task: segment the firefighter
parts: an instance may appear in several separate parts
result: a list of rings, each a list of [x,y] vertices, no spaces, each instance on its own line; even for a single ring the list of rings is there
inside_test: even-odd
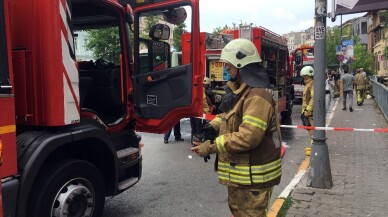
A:
[[[361,69],[357,69],[359,70],[356,70],[355,80],[355,84],[357,99],[357,105],[360,106],[363,104],[365,96],[366,86],[366,80],[364,75],[362,72],[364,71]]]
[[[314,71],[313,67],[309,66],[306,66],[302,68],[301,73],[302,78],[303,76],[305,86],[304,87],[302,101],[302,116],[301,114],[303,125],[308,126],[313,126],[313,114],[314,94],[313,81]],[[312,139],[310,140],[311,145],[310,146],[305,148],[305,154],[310,157],[311,151]],[[308,132],[310,136],[310,138],[312,138],[314,131],[312,130],[308,130]]]
[[[281,137],[277,116],[275,109],[276,103],[266,71],[260,64],[261,58],[255,46],[251,41],[244,39],[235,39],[228,43],[221,52],[221,61],[226,62],[226,67],[231,77],[227,84],[231,91],[224,96],[223,101],[225,105],[223,112],[210,122],[206,127],[217,135],[213,144],[210,139],[203,142],[193,142],[196,146],[192,148],[193,152],[202,157],[213,153],[217,154],[215,164],[220,184],[226,185],[228,189],[228,202],[230,210],[235,217],[266,216],[271,195],[274,185],[279,184],[281,176],[281,161],[280,157]]]
[[[211,103],[211,101],[207,95],[206,96],[206,91],[210,86],[211,81],[210,78],[206,77],[205,77],[203,81],[203,85],[204,89],[203,94],[203,114],[211,113],[211,110],[213,106]],[[190,117],[191,133],[191,141],[193,141],[193,135],[199,133],[200,129],[204,127],[207,123],[206,119],[194,117]]]

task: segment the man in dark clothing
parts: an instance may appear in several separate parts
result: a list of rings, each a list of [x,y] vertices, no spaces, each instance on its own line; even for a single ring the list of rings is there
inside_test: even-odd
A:
[[[180,121],[178,121],[178,123],[173,127],[174,131],[175,141],[185,141],[183,140],[185,139],[181,138],[180,125]],[[164,143],[168,144],[168,140],[171,134],[172,129],[170,130],[166,133],[164,135]]]

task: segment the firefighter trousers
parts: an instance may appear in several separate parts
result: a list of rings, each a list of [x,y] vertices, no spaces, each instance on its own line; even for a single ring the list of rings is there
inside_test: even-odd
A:
[[[362,105],[363,101],[364,103],[365,95],[365,89],[358,89],[356,90],[357,98],[357,103],[358,105]]]
[[[234,217],[266,217],[268,213],[268,207],[270,202],[271,196],[273,189],[273,187],[262,189],[254,189],[235,187],[228,186],[228,201],[229,207]]]

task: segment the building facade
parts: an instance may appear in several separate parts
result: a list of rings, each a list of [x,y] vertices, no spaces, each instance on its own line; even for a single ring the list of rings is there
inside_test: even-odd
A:
[[[282,35],[287,39],[288,50],[291,52],[297,48],[308,45],[311,46],[313,46],[315,41],[314,40],[314,29],[315,28],[311,27],[301,32],[293,32]]]
[[[368,25],[367,29],[368,33],[368,51],[375,55],[375,60],[371,70],[376,71],[376,75],[381,76],[388,76],[388,44],[387,40],[388,36],[386,28],[386,23],[385,25],[387,19],[384,15],[387,11],[374,11],[368,13]]]

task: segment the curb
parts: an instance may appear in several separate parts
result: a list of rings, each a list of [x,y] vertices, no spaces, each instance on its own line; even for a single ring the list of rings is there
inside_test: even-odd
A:
[[[310,158],[311,157],[307,156],[306,157],[298,169],[298,172],[287,186],[275,201],[269,210],[268,217],[276,217],[278,214],[284,203],[285,199],[289,196],[291,192],[294,188],[300,181],[306,172],[309,166]]]
[[[310,156],[306,156],[299,167],[297,173],[291,181],[279,196],[273,203],[268,213],[268,217],[277,217],[285,201],[285,200],[290,194],[294,188],[300,181],[307,171],[308,167],[309,169]],[[329,126],[334,116],[335,111],[339,101],[337,98],[334,105],[328,114],[328,116],[326,120],[326,126]]]

